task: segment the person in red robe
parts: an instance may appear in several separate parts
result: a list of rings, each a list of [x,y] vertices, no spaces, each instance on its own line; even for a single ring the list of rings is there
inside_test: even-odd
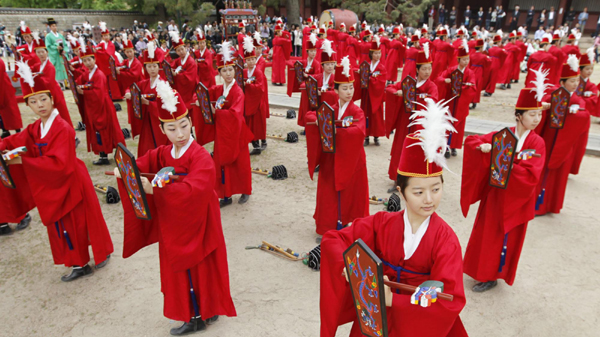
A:
[[[16,48],[20,55],[22,61],[28,63],[29,67],[33,67],[34,63],[40,63],[40,62],[35,52],[36,40],[40,39],[39,38],[39,34],[35,33],[35,39],[29,27],[25,24],[24,20],[20,22],[21,37],[25,43],[22,44]]]
[[[106,22],[100,22],[102,41],[95,46],[98,67],[104,74],[106,78],[106,83],[111,100],[115,101],[122,100],[122,94],[118,82],[112,78],[109,64],[109,60],[112,56],[116,63],[119,61],[117,56],[115,53],[115,47],[111,39],[110,31],[106,27]]]
[[[458,66],[451,67],[444,71],[440,75],[435,81],[438,87],[440,97],[447,101],[451,100],[448,105],[453,116],[456,120],[452,122],[456,130],[456,134],[451,134],[448,140],[449,149],[445,155],[449,159],[451,154],[454,158],[457,155],[456,150],[462,148],[463,139],[465,134],[465,126],[469,112],[469,105],[473,99],[473,95],[477,94],[476,78],[473,72],[469,67],[469,48],[464,41],[462,46],[458,49]],[[458,70],[463,73],[462,88],[459,96],[455,97],[452,93],[451,86],[452,71]]]
[[[316,224],[316,234],[323,235],[328,231],[341,228],[355,219],[369,215],[369,200],[366,160],[364,149],[361,144],[365,136],[365,119],[363,111],[353,102],[354,78],[349,59],[346,55],[342,60],[341,65],[335,68],[334,81],[334,89],[340,100],[332,105],[336,125],[335,134],[335,153],[325,153],[322,149],[321,140],[316,111],[309,111],[306,116],[307,125],[306,130],[308,167],[311,180],[318,165],[319,173],[315,212],[313,216]]]
[[[403,148],[404,141],[407,135],[417,130],[418,126],[414,126],[410,123],[415,119],[412,117],[414,112],[425,110],[426,100],[438,101],[438,89],[435,83],[431,80],[432,68],[432,60],[428,48],[420,51],[417,57],[416,68],[417,73],[416,84],[416,92],[417,104],[414,105],[414,111],[411,113],[406,112],[404,104],[404,93],[402,90],[402,82],[399,82],[386,88],[386,114],[385,118],[386,128],[386,135],[388,139],[394,129],[395,130],[391,153],[391,159],[388,172],[390,180],[396,182],[397,175],[397,171]],[[396,185],[387,191],[391,193],[396,192]]]
[[[313,33],[309,38],[307,49],[306,51],[307,55],[307,59],[300,60],[293,62],[300,62],[304,70],[304,75],[303,80],[299,82],[296,77],[294,68],[295,67],[291,66],[288,71],[288,82],[287,93],[290,98],[294,92],[301,92],[300,87],[305,78],[311,75],[314,75],[322,72],[323,70],[320,64],[316,59],[316,57],[318,41],[317,35]],[[302,101],[298,111],[303,110],[302,114],[304,115],[306,111],[306,107],[302,108]]]
[[[266,62],[263,56],[263,44],[262,39],[259,32],[255,30],[253,37],[253,41],[257,58],[256,63],[256,71],[260,71],[264,76],[266,67]],[[265,94],[262,97],[262,102],[260,106],[262,110],[262,114],[266,116],[266,118],[270,118],[270,112],[269,99],[268,94]],[[263,82],[263,88],[264,92],[268,93],[268,81]]]
[[[490,165],[495,163],[499,158],[491,158],[489,154],[493,147],[492,138],[497,131],[482,135],[473,135],[466,138],[463,165],[461,188],[461,204],[463,215],[467,216],[471,204],[480,202],[476,218],[464,258],[463,272],[479,282],[472,287],[474,292],[483,292],[491,289],[498,284],[497,279],[504,279],[508,285],[513,285],[528,223],[535,215],[536,188],[543,170],[546,149],[543,139],[533,131],[541,121],[542,113],[542,101],[545,87],[539,87],[522,89],[515,107],[516,127],[509,128],[519,140],[514,151],[515,155],[506,189],[490,186]],[[508,169],[498,173],[502,176],[508,174]],[[500,154],[505,153],[505,149],[498,149]]]
[[[98,160],[93,162],[94,165],[109,165],[110,163],[107,154],[112,152],[116,147],[118,143],[126,144],[117,118],[116,111],[108,92],[108,86],[106,83],[106,76],[101,72],[96,64],[94,49],[83,45],[81,47],[81,57],[86,68],[80,77],[76,80],[78,93],[84,109],[87,123],[86,128],[86,135],[88,152],[92,151],[100,156]]]
[[[169,50],[166,46],[166,41],[163,40],[162,43],[158,41],[156,33],[152,33],[145,29],[145,36],[147,40],[147,50],[152,46],[155,54],[156,54],[156,58],[163,60],[167,59],[168,62],[172,61],[169,55]],[[159,74],[161,79],[166,79],[164,72],[161,67]],[[141,52],[139,58],[141,62],[144,60],[144,56]],[[145,78],[149,78],[149,75],[145,72],[144,74]]]
[[[238,23],[238,33],[236,37],[237,39],[237,45],[238,53],[241,54],[243,53],[243,42],[246,35],[247,37],[246,31],[246,27],[245,20],[243,20]]]
[[[361,109],[364,111],[366,120],[366,132],[364,142],[364,146],[368,146],[370,142],[369,137],[373,137],[375,146],[380,146],[378,138],[385,135],[385,128],[383,108],[384,104],[384,97],[383,93],[386,85],[387,71],[381,57],[382,53],[380,40],[379,36],[374,36],[370,49],[369,54],[370,61],[369,82],[367,89],[362,89],[361,102]]]
[[[385,67],[386,63],[387,64],[388,49],[388,45],[386,41],[390,41],[387,37],[387,33],[382,23],[380,27],[379,27],[376,35],[379,37],[380,43],[381,55],[382,53],[381,59],[381,61]]]
[[[338,35],[339,31],[336,29],[334,24],[332,20],[330,20],[327,27],[326,32],[326,39],[332,42],[332,47],[336,52],[337,53],[338,47]],[[338,61],[336,58],[336,62]]]
[[[243,53],[246,64],[243,77],[246,81],[244,85],[244,114],[246,124],[253,134],[252,144],[253,149],[250,155],[257,155],[266,149],[267,145],[266,136],[266,130],[267,126],[266,120],[267,116],[263,113],[268,110],[261,107],[263,103],[262,96],[269,94],[264,89],[264,84],[267,80],[263,73],[256,68],[256,55],[252,37],[246,36],[243,43]]]
[[[543,37],[540,43],[540,49],[528,57],[527,65],[528,71],[525,82],[525,87],[533,87],[535,78],[536,78],[535,71],[541,70],[542,71],[546,70],[547,71],[552,72],[554,68],[559,66],[556,57],[549,53],[548,51],[550,47],[550,37]],[[552,79],[548,78],[549,82]]]
[[[580,76],[581,74],[580,82],[575,93],[585,101],[586,110],[593,116],[600,117],[600,106],[598,103],[598,87],[589,80],[593,72],[594,60],[595,55],[593,47],[587,49],[586,53],[581,56],[579,65],[580,67]]]
[[[500,89],[502,90],[511,89],[511,85],[514,73],[514,69],[519,69],[519,56],[522,50],[515,44],[516,32],[514,31],[509,34],[507,42],[504,46],[504,49],[507,54],[506,58],[503,64],[499,75],[498,83],[500,83]]]
[[[371,32],[367,30],[361,38],[361,39],[357,48],[359,60],[358,61],[358,68],[364,62],[369,63],[371,62],[370,57],[370,52],[373,36]]]
[[[475,50],[470,52],[470,58],[469,67],[474,74],[476,81],[476,86],[477,90],[473,98],[471,107],[473,110],[480,101],[481,95],[481,91],[485,89],[485,84],[489,77],[490,70],[492,62],[491,58],[486,54],[482,52],[484,45],[484,41],[481,39],[477,39],[475,43]]]
[[[327,68],[327,74],[325,75],[329,80],[325,82],[329,85],[333,80],[334,76],[330,76],[334,73],[335,63],[327,58],[324,60],[329,62],[319,63],[315,58],[317,51],[317,38],[316,34],[312,33],[308,41],[306,51],[307,55],[307,59],[303,60],[302,63],[304,70],[303,76],[305,80],[312,76],[317,80],[317,84],[319,84],[319,77],[321,81],[322,86],[324,68]],[[297,123],[300,126],[305,127],[306,123],[305,118],[306,114],[309,110],[309,103],[307,93],[305,89],[306,87],[304,80],[299,86],[301,94],[300,105],[298,110]],[[329,90],[333,90],[331,86]],[[300,134],[304,134],[303,130]],[[329,64],[333,62],[333,65]]]
[[[385,39],[387,42],[387,47],[388,53],[385,67],[387,70],[387,77],[386,79],[388,84],[394,84],[398,79],[398,70],[401,65],[401,55],[404,55],[406,49],[406,45],[403,42],[400,36],[400,29],[398,26],[393,28],[392,35],[392,39]]]
[[[560,44],[560,35],[556,32],[552,37],[551,45],[548,51],[551,54],[557,59],[556,64],[557,66],[551,69],[550,78],[550,83],[558,86],[560,81],[561,73],[561,65],[565,64],[567,58],[567,54],[561,49]]]
[[[248,201],[252,190],[251,168],[248,144],[252,141],[253,135],[246,125],[244,115],[244,93],[234,79],[235,74],[234,67],[235,61],[233,57],[231,42],[225,41],[222,46],[221,51],[217,56],[217,68],[225,84],[215,86],[209,90],[211,101],[225,100],[222,104],[210,105],[213,112],[213,124],[206,124],[199,109],[194,109],[198,116],[192,116],[192,120],[197,120],[196,126],[197,141],[201,145],[214,141],[214,149],[213,158],[216,169],[216,181],[215,188],[220,199],[220,206],[223,207],[232,204],[232,195],[241,194],[238,203],[243,204]]]
[[[162,168],[171,167],[178,179],[165,182],[168,177],[158,175],[151,181],[142,176],[142,187],[146,194],[151,220],[141,220],[136,217],[125,188],[122,179],[118,180],[124,214],[124,234],[123,257],[128,258],[144,247],[158,242],[161,288],[164,298],[164,315],[170,319],[184,322],[181,326],[170,330],[170,334],[178,336],[193,332],[206,330],[207,326],[216,322],[219,315],[237,316],[230,292],[226,247],[223,234],[218,199],[215,190],[215,166],[210,154],[191,137],[192,124],[182,97],[163,80],[157,85],[160,127],[173,145],[160,145],[135,161],[140,172],[157,174]],[[115,176],[120,177],[119,169],[115,168]],[[190,213],[183,210],[196,210]]]
[[[512,79],[512,83],[518,83],[521,71],[521,65],[524,60],[526,55],[527,55],[527,49],[528,49],[527,45],[523,42],[524,38],[523,34],[520,30],[516,34],[515,44],[520,50],[518,57],[517,64],[514,68],[513,71]]]
[[[349,28],[349,34],[346,40],[346,49],[342,54],[349,56],[350,64],[353,69],[358,67],[358,62],[360,51],[357,51],[359,44],[356,33],[356,24],[355,24]]]
[[[9,130],[15,130],[18,134],[23,126],[20,112],[16,98],[16,91],[12,85],[11,81],[6,72],[6,67],[4,61],[0,59],[0,129],[2,129],[2,133],[1,137],[4,138],[10,135]]]
[[[206,41],[206,37],[202,29],[198,28],[196,31],[196,38],[198,42],[198,48],[195,52],[195,57],[197,64],[197,68],[198,78],[208,89],[216,84],[215,77],[216,73],[213,67],[213,51],[207,48]]]
[[[344,22],[342,22],[341,24],[340,22],[339,30],[336,35],[337,47],[336,51],[338,58],[337,62],[341,61],[341,57],[346,54],[346,52],[348,40],[349,35]]]
[[[155,47],[152,43],[144,52],[143,56],[145,71],[149,78],[136,82],[142,95],[141,102],[141,118],[136,118],[133,114],[133,107],[131,99],[131,94],[129,90],[125,94],[128,109],[132,114],[131,124],[132,128],[132,137],[134,138],[139,135],[139,139],[137,152],[138,158],[142,156],[151,150],[163,145],[170,145],[169,141],[165,134],[161,131],[160,124],[158,117],[158,105],[156,87],[158,83],[161,79],[159,74],[160,66],[162,61],[161,56],[156,51]]]
[[[359,237],[383,263],[383,279],[419,287],[429,280],[443,282],[443,293],[453,294],[453,301],[439,300],[427,307],[411,304],[411,293],[392,291],[386,284],[379,291],[384,293],[387,317],[387,335],[391,337],[434,336],[468,336],[459,315],[466,303],[463,284],[461,247],[457,237],[452,229],[435,211],[440,204],[443,192],[442,168],[445,164],[443,156],[444,150],[427,150],[446,143],[444,130],[451,130],[448,111],[432,101],[422,118],[435,116],[442,132],[435,135],[410,134],[406,138],[399,166],[397,170],[398,191],[406,206],[404,211],[391,213],[383,212],[364,218],[355,220],[352,225],[339,231],[329,231],[324,235],[321,246],[320,307],[320,337],[335,337],[338,326],[353,321],[350,336],[360,337],[363,321],[357,317],[356,309],[347,280],[343,253]]]
[[[488,54],[492,61],[489,77],[485,88],[484,97],[491,97],[495,92],[497,83],[501,82],[500,76],[503,65],[507,56],[506,51],[501,47],[502,39],[502,31],[498,30],[496,34],[493,38],[493,46],[488,50]]]
[[[549,213],[559,213],[562,208],[569,174],[578,169],[584,154],[587,142],[590,125],[590,114],[585,108],[585,102],[581,97],[572,94],[576,91],[579,81],[579,63],[575,55],[570,55],[561,70],[560,81],[561,86],[571,94],[565,119],[563,128],[558,130],[550,128],[549,110],[543,117],[541,122],[535,130],[545,141],[547,152],[547,158],[542,178],[538,184],[536,191],[538,198],[536,205],[536,215],[543,215]],[[553,86],[546,91],[547,93],[543,100],[545,102],[551,102],[551,94],[559,87]]]
[[[454,48],[454,56],[449,58],[449,67],[452,67],[457,65],[457,60],[456,55],[457,57],[458,50],[463,44],[463,40],[465,39],[465,35],[468,35],[468,32],[466,28],[462,27],[458,29],[456,34],[455,39],[452,43],[452,47]]]
[[[2,184],[0,187],[0,236],[13,235],[13,230],[8,223],[13,223],[17,224],[15,228],[18,232],[28,227],[32,219],[29,213],[36,206],[29,187],[25,173],[21,165],[14,165],[9,168],[9,173],[16,188],[14,189],[3,186],[7,177],[4,171],[1,168],[0,177]],[[1,139],[0,144],[2,144]]]
[[[278,85],[280,86],[286,83],[286,61],[290,58],[291,52],[291,41],[287,38],[283,36],[282,31],[282,26],[276,24],[275,29],[275,36],[273,40],[273,51],[272,74],[271,81],[274,85]]]
[[[431,76],[436,79],[439,74],[448,68],[450,60],[454,57],[454,48],[451,44],[447,42],[448,36],[448,32],[445,28],[441,27],[437,32],[438,39],[434,40],[432,43],[434,48],[436,52],[436,56],[433,60],[433,68]]]
[[[17,165],[22,166],[26,179],[20,182],[27,184],[39,213],[41,219],[47,230],[54,263],[72,267],[71,273],[60,278],[65,283],[93,273],[89,263],[90,259],[88,245],[92,246],[96,270],[106,266],[113,251],[113,245],[88,171],[84,163],[76,157],[75,146],[75,132],[72,126],[62,119],[54,105],[49,84],[56,82],[53,77],[49,83],[47,77],[35,77],[29,71],[29,76],[23,76],[24,84],[23,91],[25,102],[40,119],[29,125],[24,131],[0,141],[0,151],[11,150],[24,146],[28,150],[19,153],[19,156],[8,161],[9,166]]]
[[[67,38],[70,44],[70,50],[73,51],[74,56],[69,60],[69,68],[68,70],[72,72],[74,78],[78,78],[83,71],[84,67],[82,62],[80,58],[80,44],[81,46],[80,40],[69,34]],[[81,40],[85,43],[82,37]]]
[[[180,37],[178,31],[169,32],[172,43],[172,49],[176,52],[179,57],[171,63],[173,70],[174,89],[178,91],[182,97],[188,109],[192,109],[192,104],[196,99],[195,89],[199,80],[197,70],[197,63],[190,54],[184,42]]]
[[[307,58],[306,48],[309,37],[313,31],[313,22],[312,17],[308,17],[306,21],[307,21],[307,25],[305,25],[302,29],[302,58],[303,60]]]
[[[410,76],[414,78],[416,77],[416,61],[420,50],[422,49],[419,43],[419,37],[417,34],[413,34],[411,37],[412,46],[408,47],[405,54],[406,55],[404,67],[402,68],[402,72],[400,81],[404,80],[405,76]]]
[[[567,40],[566,45],[562,47],[563,52],[568,56],[569,55],[574,55],[578,57],[579,58],[581,58],[582,54],[581,55],[580,49],[578,45],[575,45],[576,38],[575,37],[573,33],[569,34]]]
[[[133,83],[139,83],[143,78],[143,67],[141,62],[135,56],[135,50],[132,41],[128,40],[127,34],[123,34],[122,39],[124,53],[127,57],[117,69],[118,80],[121,91],[126,94],[130,89]],[[128,123],[133,126],[136,122],[133,115],[133,109],[130,101],[127,102],[128,112]]]

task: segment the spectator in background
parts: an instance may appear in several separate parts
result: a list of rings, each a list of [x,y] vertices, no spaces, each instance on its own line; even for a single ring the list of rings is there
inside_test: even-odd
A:
[[[600,15],[597,23],[597,27],[595,32],[593,36],[599,37],[598,36],[598,35],[600,31]]]
[[[511,31],[516,30],[518,22],[520,15],[520,6],[516,5],[512,15],[509,27],[510,32]]]
[[[576,14],[573,7],[570,7],[570,9],[568,13],[566,15],[566,19],[565,23],[569,26],[567,27],[571,27],[571,25],[575,19]]]
[[[491,12],[490,25],[487,29],[496,30],[498,18],[497,19],[497,14],[498,14],[496,9],[493,9],[492,14]]]
[[[589,15],[587,11],[587,7],[582,10],[584,11],[580,13],[578,17],[579,25],[579,26],[582,32],[583,30],[584,32],[586,23],[589,17]]]
[[[495,16],[495,10],[491,7],[489,7],[488,12],[486,16],[485,23],[485,27],[488,31],[490,29],[491,23],[492,14],[494,13],[494,18]]]
[[[476,19],[475,24],[480,27],[483,27],[484,20],[485,14],[483,7],[480,7],[480,8],[476,15]]]
[[[465,27],[469,28],[471,24],[471,21],[472,13],[470,9],[470,6],[467,5],[464,14],[464,23]]]
[[[138,26],[139,28],[138,22],[139,21],[135,20],[134,21],[132,28],[133,31],[137,31],[139,29]],[[85,21],[83,25],[84,28],[87,29],[91,29],[91,26],[89,27],[86,27],[86,22],[88,26],[89,26],[89,22],[87,21]]]
[[[135,48],[139,55],[140,54],[147,48],[147,40],[144,38],[140,38],[135,45]]]
[[[428,26],[432,29],[434,26],[435,10],[435,6],[433,5],[431,5],[430,10],[429,8],[427,15],[428,13]]]
[[[553,26],[554,26],[555,22],[556,15],[554,7],[552,6],[547,14],[547,21],[546,19],[547,25],[548,27]]]
[[[444,5],[440,4],[440,7],[438,11],[438,20],[440,24],[444,25],[445,21],[446,14],[447,10],[446,10]]]
[[[162,21],[158,21],[157,26],[157,30],[158,32],[162,32],[163,30],[163,26],[162,28],[163,23]]]
[[[174,21],[175,20],[171,20],[167,28],[167,29],[169,32],[174,31],[178,32],[179,31]]]
[[[533,19],[535,14],[534,7],[535,6],[531,6],[531,7],[527,14],[526,20],[526,24],[528,31],[531,30],[531,27],[533,23]]]
[[[504,10],[503,12],[502,6],[498,6],[497,13],[496,30],[502,28],[500,27],[504,27],[504,21],[506,16],[506,12]]]
[[[300,26],[296,26],[294,31],[292,33],[292,37],[294,49],[294,57],[298,57],[302,56],[302,45],[303,35]]]
[[[545,25],[546,17],[546,10],[544,7],[541,12],[539,16],[537,21],[538,27],[538,28]]]
[[[598,30],[597,28],[596,37],[594,41],[594,47],[596,55],[596,63],[598,63],[599,59],[600,37],[599,35],[598,37]],[[600,29],[600,20],[599,18],[598,26]]]
[[[454,26],[456,23],[457,14],[455,6],[452,6],[452,10],[450,11],[449,18],[449,24],[450,26]]]
[[[534,37],[535,40],[540,40],[544,37],[543,36],[545,33],[544,27],[540,25],[539,27],[538,25],[538,30],[535,32]]]

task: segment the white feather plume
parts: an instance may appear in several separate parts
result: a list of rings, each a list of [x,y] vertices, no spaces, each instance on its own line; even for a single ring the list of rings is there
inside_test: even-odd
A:
[[[176,106],[179,102],[175,93],[167,81],[159,80],[157,81],[156,90],[157,94],[160,98],[162,102],[162,108],[168,111],[172,114],[178,110]]]
[[[232,45],[231,41],[227,41],[229,40],[225,41],[221,44],[221,54],[223,57],[224,64],[225,63],[227,63],[231,61],[232,59]]]
[[[590,61],[590,64],[594,65],[595,56],[594,49],[595,48],[591,47],[586,50],[586,53]]]
[[[426,109],[417,111],[410,117],[413,121],[408,126],[419,125],[424,128],[416,132],[416,135],[421,141],[412,145],[421,145],[424,152],[426,161],[434,163],[441,167],[448,169],[446,163],[444,156],[448,146],[447,141],[447,132],[457,132],[451,123],[456,120],[452,116],[447,105],[452,100],[441,100],[437,102],[429,98],[425,98],[425,105],[418,102],[414,102]]]
[[[179,43],[181,39],[178,31],[169,31],[169,34],[172,42],[175,43]]]
[[[99,24],[99,28],[100,26],[101,30],[106,30],[107,28],[106,22],[100,21]]]
[[[426,59],[429,59],[430,50],[429,46],[429,42],[425,43],[424,42],[423,49]]]
[[[128,35],[126,33],[122,33],[122,41],[124,45],[127,43],[128,39]]]
[[[417,36],[420,40],[421,36],[421,31],[418,29],[415,30],[413,35],[417,35]]]
[[[321,50],[322,50],[324,54],[325,52],[330,58],[334,52],[334,51],[332,48],[332,43],[330,40],[324,39],[322,45]]]
[[[20,28],[22,33],[25,33],[26,32],[26,28],[25,21],[20,21]]]
[[[249,36],[245,35],[247,36],[244,36],[243,44],[243,48],[246,53],[251,53],[254,51],[253,38]]]
[[[73,35],[69,34],[67,37],[69,41],[72,46],[75,46],[78,41]]]
[[[119,52],[115,52],[115,54],[119,63],[123,63],[124,60],[122,56]]]
[[[26,83],[32,88],[34,87],[34,78],[31,69],[28,64],[28,60],[27,62],[20,61],[16,61],[15,63],[18,68],[17,72],[18,74],[23,80]]]
[[[351,26],[355,28],[353,29],[356,29],[357,24],[355,23]]]
[[[424,23],[422,28],[427,30],[428,32],[428,25]]]
[[[403,24],[402,23],[399,25],[401,31],[402,29],[403,31]]]
[[[326,31],[326,27],[325,24],[322,24],[321,27],[324,31]]]
[[[382,28],[385,32],[385,27],[382,23],[380,26],[381,30]]]
[[[465,50],[465,51],[468,55],[469,51],[469,49],[467,39],[463,39],[462,42],[462,46]]]
[[[576,55],[572,54],[571,54],[568,56],[567,63],[573,72],[577,72],[579,67],[579,61]]]
[[[549,74],[549,69],[544,70],[543,67],[540,67],[539,70],[531,69],[535,75],[535,79],[533,82],[534,87],[533,89],[536,93],[536,101],[541,102],[546,90],[551,87],[551,83],[545,83],[546,80]]]
[[[316,46],[317,40],[317,35],[315,33],[311,33],[309,37],[309,41],[311,42],[313,46]]]
[[[547,41],[552,41],[552,35],[548,33],[545,34],[541,37],[543,38],[541,39],[546,38],[549,40]]]
[[[342,71],[342,75],[349,77],[350,75],[350,65],[349,56],[344,56],[342,60],[341,61]]]
[[[380,45],[380,39],[379,35],[374,35],[374,37],[373,38],[376,43],[376,44],[379,49]]]
[[[199,38],[203,38],[204,37],[204,33],[203,30],[198,27],[196,30],[196,32]]]
[[[254,37],[255,41],[259,44],[261,44],[262,40],[260,33],[257,31],[254,32]]]
[[[146,28],[145,33],[145,37],[148,38],[153,38],[153,34],[148,30]]]
[[[147,44],[148,57],[151,59],[154,59],[155,55],[156,46],[154,41],[149,41]]]
[[[35,42],[39,44],[40,39],[39,34],[39,32],[35,31],[33,33],[32,31],[32,36],[35,41]]]
[[[501,29],[499,29],[498,31],[497,29],[496,35],[498,35],[502,38],[503,37],[503,33]]]
[[[85,53],[87,48],[87,46],[85,42],[85,40],[83,36],[80,36],[79,39],[80,47],[80,51],[81,53]]]

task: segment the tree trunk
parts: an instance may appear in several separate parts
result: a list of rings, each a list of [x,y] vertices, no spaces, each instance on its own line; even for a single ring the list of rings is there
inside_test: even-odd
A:
[[[300,15],[299,10],[299,4],[298,0],[286,0],[287,8],[286,7],[287,13],[287,23],[289,28],[290,26],[294,24],[299,25],[300,23],[300,18],[299,20]]]

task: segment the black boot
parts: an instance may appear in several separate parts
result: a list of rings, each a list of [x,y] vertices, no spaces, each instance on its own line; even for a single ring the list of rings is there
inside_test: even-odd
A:
[[[246,194],[242,194],[238,202],[238,204],[242,204],[246,203],[249,199],[250,195]]]
[[[506,85],[507,90],[508,89],[511,89],[511,84],[510,83]]]
[[[501,84],[499,88],[499,89],[504,90],[506,90],[507,89],[505,84]]]
[[[451,155],[449,150],[447,149],[444,155],[444,156],[446,159],[450,158]]]
[[[3,139],[9,136],[10,136],[10,132],[7,130],[3,130],[3,131],[0,137]]]
[[[202,331],[206,330],[206,325],[204,321],[199,317],[195,317],[190,320],[190,322],[187,322],[177,328],[173,328],[170,330],[170,334],[174,336],[180,336],[188,334],[193,332]]]
[[[28,212],[26,215],[19,223],[16,227],[16,230],[22,230],[28,227],[32,219]]]
[[[376,146],[380,146],[380,144],[378,138],[379,137],[374,137],[374,145]]]
[[[316,173],[319,172],[320,168],[320,165],[317,165],[315,168],[314,172]]]
[[[457,156],[457,152],[456,149],[451,149],[451,154],[453,157]]]
[[[93,162],[93,165],[109,165],[110,163],[108,158],[105,152],[100,152],[100,158],[96,161]]]
[[[109,254],[104,261],[100,263],[95,266],[96,269],[100,269],[106,266],[108,263],[110,259],[111,255]]]
[[[226,197],[226,198],[220,200],[220,208],[222,208],[224,207],[232,204],[232,199],[230,197]]]
[[[66,282],[70,282],[75,280],[81,277],[91,275],[93,274],[93,269],[87,264],[83,267],[74,266],[70,274],[69,275],[65,275],[61,277],[61,281]]]
[[[262,139],[264,140],[261,140],[261,144],[260,149],[262,151],[266,150],[267,147],[267,143],[266,139]]]
[[[252,141],[253,150],[250,153],[250,155],[260,155],[261,153],[261,151],[259,141]]]
[[[368,146],[370,142],[369,139],[369,137],[366,137],[364,142],[364,146]]]
[[[491,281],[478,283],[477,284],[473,286],[472,290],[475,292],[479,292],[479,293],[487,291],[497,286],[497,280],[493,280],[495,281]]]
[[[471,109],[475,109],[477,105],[476,103],[472,103],[471,107],[469,108]]]
[[[80,145],[80,141],[77,136],[75,139],[75,146],[76,148]]]
[[[211,325],[217,322],[219,318],[219,317],[220,316],[216,315],[212,317],[207,319],[205,322],[207,325]]]
[[[486,97],[492,97],[492,94],[487,92],[484,92],[483,96]]]
[[[2,223],[4,224],[0,224],[0,236],[9,235],[11,235],[13,232],[9,225],[6,223]]]

